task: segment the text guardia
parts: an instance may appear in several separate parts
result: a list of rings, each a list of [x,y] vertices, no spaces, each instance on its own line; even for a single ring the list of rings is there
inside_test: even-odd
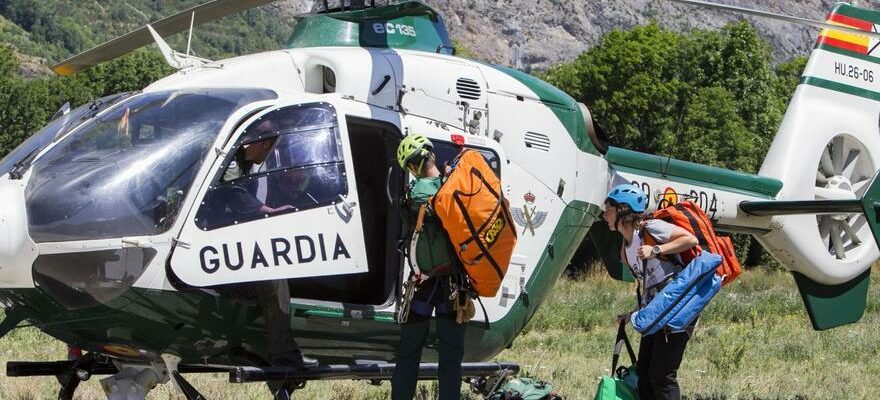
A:
[[[224,243],[218,247],[206,246],[200,250],[201,268],[210,275],[216,272],[223,266],[232,271],[236,271],[245,268],[255,269],[259,267],[267,267],[311,263],[317,261],[337,260],[341,258],[350,259],[350,255],[339,234],[336,234],[335,242],[331,247],[327,247],[324,234],[318,234],[316,238],[303,235],[293,237],[292,241],[285,238],[272,238],[268,244],[255,241],[252,245],[237,242],[230,244]]]

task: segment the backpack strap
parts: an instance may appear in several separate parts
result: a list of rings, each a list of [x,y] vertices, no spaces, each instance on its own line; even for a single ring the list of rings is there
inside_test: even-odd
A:
[[[625,345],[633,366],[637,363],[637,358],[625,330],[626,321],[620,321],[615,343],[612,358],[612,373],[616,371],[619,360],[620,353],[622,345]]]
[[[642,285],[640,281],[638,280],[636,272],[632,267],[626,257],[625,250],[625,243],[622,243],[620,250],[620,257],[621,261],[628,267],[636,281],[637,285],[636,289],[636,293],[637,307],[641,307],[642,300],[641,287]],[[644,271],[644,264],[643,269]]]
[[[646,223],[639,232],[642,240],[644,244],[649,246],[653,246],[661,244],[646,228]],[[680,258],[672,254],[661,254],[656,257],[659,259],[671,263],[675,265],[680,269],[684,267]]]
[[[417,250],[417,244],[424,225],[424,220],[427,213],[427,204],[422,204],[419,209],[416,223],[412,235],[410,239],[408,255],[409,265],[412,275],[418,275],[423,273],[418,263]]]

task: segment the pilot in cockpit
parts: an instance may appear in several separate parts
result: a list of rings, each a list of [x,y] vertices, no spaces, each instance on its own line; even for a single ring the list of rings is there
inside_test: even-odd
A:
[[[266,160],[272,152],[279,137],[273,135],[264,139],[244,144],[240,147],[235,156],[235,160],[229,164],[222,178],[222,182],[230,182],[251,174],[257,174],[266,169]],[[238,187],[234,192],[226,196],[226,208],[235,212],[247,215],[259,213],[264,214],[271,214],[289,210],[294,207],[288,204],[272,207],[266,204],[267,188],[266,178],[258,178],[250,183],[253,187]],[[272,120],[265,120],[254,128],[253,133],[259,135],[263,133],[270,135],[276,131],[275,124]]]
[[[241,145],[233,160],[224,172],[221,181],[230,183],[223,196],[219,196],[224,204],[215,206],[237,216],[280,213],[294,209],[290,202],[291,198],[288,192],[295,192],[296,186],[292,186],[289,177],[282,183],[277,176],[262,176],[264,171],[273,169],[272,161],[266,161],[276,154],[275,147],[278,142],[276,123],[269,118],[251,129],[247,136],[264,138]],[[300,369],[317,364],[317,360],[303,356],[291,331],[289,305],[291,296],[288,282],[284,279],[239,284],[227,291],[231,293],[240,293],[244,291],[246,297],[256,297],[268,330],[269,363],[273,366],[282,366]],[[275,395],[284,385],[280,382],[269,382],[269,387]],[[250,175],[254,175],[253,179],[244,179]],[[272,203],[279,204],[273,207]]]

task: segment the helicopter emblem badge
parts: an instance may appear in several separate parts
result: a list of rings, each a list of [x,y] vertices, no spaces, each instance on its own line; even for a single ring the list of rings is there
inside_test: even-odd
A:
[[[529,192],[524,195],[525,203],[521,209],[517,208],[513,208],[511,211],[514,221],[520,226],[524,227],[523,234],[527,232],[531,232],[532,236],[536,236],[534,230],[540,227],[546,219],[547,213],[546,211],[538,211],[535,205],[536,196],[530,192]]]

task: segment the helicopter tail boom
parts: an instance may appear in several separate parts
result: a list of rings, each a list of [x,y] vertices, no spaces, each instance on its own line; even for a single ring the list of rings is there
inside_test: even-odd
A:
[[[880,127],[876,121],[880,106],[880,48],[875,27],[880,23],[880,13],[837,2],[824,23],[811,24],[822,29],[791,101],[758,175],[737,175],[730,172],[661,157],[612,149],[606,157],[615,170],[614,183],[631,182],[641,185],[655,203],[688,200],[696,201],[716,223],[718,229],[752,234],[783,266],[792,271],[815,330],[827,329],[859,320],[864,312],[871,265],[878,259],[880,185],[875,176],[880,167]],[[778,16],[700,1],[674,1],[774,18]],[[593,238],[601,237],[600,230],[590,232]],[[616,274],[626,279],[624,270]]]

